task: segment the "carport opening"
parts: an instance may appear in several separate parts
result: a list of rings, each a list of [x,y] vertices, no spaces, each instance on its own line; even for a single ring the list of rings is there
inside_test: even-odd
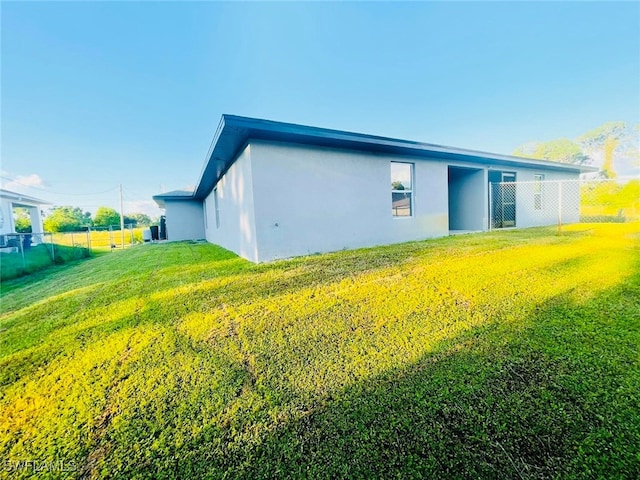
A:
[[[485,223],[485,186],[484,173],[482,169],[462,167],[448,166],[448,195],[449,217],[449,230],[451,234],[469,232],[482,231]]]
[[[32,233],[33,229],[32,216],[40,214],[37,208],[33,208],[18,206],[13,205],[12,212],[15,232],[20,233]]]
[[[489,204],[491,220],[491,228],[504,228],[516,226],[516,183],[516,174],[513,172],[507,172],[495,170],[489,170],[488,175],[489,187],[491,191]]]

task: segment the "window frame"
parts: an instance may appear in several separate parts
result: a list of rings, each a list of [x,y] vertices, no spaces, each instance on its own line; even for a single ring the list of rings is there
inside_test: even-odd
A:
[[[206,199],[202,202],[203,209],[204,225],[206,231],[208,228],[208,222],[207,203]]]
[[[219,229],[220,227],[219,205],[218,193],[218,189],[216,186],[213,191],[214,195],[214,202],[215,218],[216,228]]]
[[[408,165],[410,168],[410,176],[411,188],[407,189],[399,190],[391,188],[392,200],[392,218],[397,219],[403,219],[412,218],[414,215],[414,209],[415,207],[414,202],[415,180],[415,163],[410,162],[394,161],[390,161],[390,175],[391,173],[391,169],[394,164]],[[396,193],[409,194],[409,215],[398,215],[394,213],[393,204],[393,194]],[[393,184],[393,178],[391,183]]]
[[[538,211],[544,209],[543,202],[543,189],[545,178],[545,174],[534,174],[533,196],[534,202],[534,210]]]

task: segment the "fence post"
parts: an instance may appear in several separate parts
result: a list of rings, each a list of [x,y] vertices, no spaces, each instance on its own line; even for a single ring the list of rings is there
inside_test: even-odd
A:
[[[110,246],[110,250],[113,251],[114,244],[113,241],[113,233],[112,226],[109,226],[109,236]]]
[[[23,274],[26,274],[26,264],[25,257],[24,248],[23,241],[24,243],[24,238],[22,235],[18,235],[18,241],[20,252],[21,252],[23,269]]]
[[[558,235],[560,236],[562,233],[562,206],[563,200],[562,193],[562,181],[558,181]]]
[[[91,252],[91,229],[89,225],[87,228],[87,248],[89,252],[90,254]]]
[[[72,231],[71,233],[71,243],[72,245],[70,246],[74,247],[75,246],[74,235]]]
[[[493,224],[493,182],[489,182],[489,196],[488,194],[489,202],[489,226],[488,230],[492,232]]]
[[[55,264],[55,250],[54,246],[53,233],[50,233],[50,238],[51,254],[52,264]]]

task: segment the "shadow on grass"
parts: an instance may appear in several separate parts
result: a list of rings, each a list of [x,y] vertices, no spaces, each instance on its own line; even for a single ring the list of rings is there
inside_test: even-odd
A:
[[[29,356],[28,344],[50,346],[49,359],[59,346],[74,358],[69,371],[80,374],[74,398],[64,388],[49,402],[55,405],[22,441],[37,454],[47,451],[74,456],[85,475],[131,478],[244,478],[302,477],[315,478],[424,477],[545,478],[555,476],[625,476],[638,472],[630,445],[638,445],[638,356],[638,277],[605,291],[614,282],[595,282],[603,291],[586,295],[584,289],[599,273],[582,267],[581,289],[571,290],[579,278],[565,275],[593,252],[544,256],[545,246],[528,253],[538,258],[528,265],[555,273],[531,277],[550,286],[536,297],[525,296],[531,282],[523,272],[522,251],[499,253],[500,260],[486,263],[484,242],[456,242],[474,257],[477,243],[479,263],[464,257],[440,271],[434,265],[448,256],[448,248],[431,251],[426,243],[253,266],[212,246],[162,246],[166,257],[134,254],[115,256],[122,268],[107,290],[75,296],[66,303],[47,302],[54,322],[77,321],[29,339],[13,360]],[[341,358],[355,334],[362,334],[361,350],[377,360],[375,347],[398,343],[381,368],[338,381],[313,373],[306,362],[317,356],[331,375],[340,375]],[[185,335],[178,324],[185,316],[220,310],[221,304],[240,307],[218,343]],[[434,326],[449,338],[427,349],[418,336],[390,335],[396,321],[410,335],[432,318],[430,308],[442,306],[449,322],[470,321],[462,335],[456,325]],[[448,276],[461,276],[469,264],[483,267],[483,279],[498,290],[493,302],[472,319],[476,281],[447,285]],[[402,303],[402,289],[386,290],[388,279],[420,298],[422,282],[439,292],[428,303],[404,308],[405,318],[418,309],[423,315],[403,324],[391,313],[387,292],[397,294],[393,301]],[[369,272],[376,282],[351,290],[344,304],[323,301],[335,294],[333,284],[351,276],[357,288]],[[78,267],[95,282],[105,281],[113,262],[98,263],[98,268]],[[91,400],[101,406],[86,420],[78,420],[67,411]],[[47,358],[31,358],[9,367],[20,376],[30,363],[47,363]],[[62,358],[45,379],[53,386],[68,361]],[[322,385],[291,380],[286,373],[298,369]],[[80,442],[64,443],[71,431],[91,432]],[[106,389],[91,382],[110,366]],[[306,294],[313,285],[326,285],[324,297]],[[369,314],[384,325],[380,330],[368,330]],[[17,341],[25,333],[14,328],[2,336]],[[299,343],[283,329],[294,320]],[[27,327],[36,312],[26,308],[22,321]],[[315,320],[326,323],[327,328],[309,333]],[[96,349],[105,359],[93,365],[90,356]],[[523,296],[503,302],[504,290]],[[367,305],[367,296],[375,294],[384,301]],[[405,286],[407,275],[419,278],[412,287]],[[524,245],[520,242],[508,242],[492,249]],[[499,263],[506,257],[516,261],[508,268]],[[313,307],[287,310],[296,303]],[[15,403],[16,418],[20,418],[21,404]],[[429,257],[413,265],[413,257]]]
[[[473,330],[440,345],[437,352],[423,356],[418,362],[350,386],[337,394],[318,399],[287,418],[281,418],[267,434],[252,435],[255,426],[248,417],[242,427],[211,426],[173,457],[149,458],[146,467],[131,466],[129,473],[144,476],[163,475],[168,478],[539,478],[640,478],[640,422],[640,401],[639,322],[640,274],[581,303],[561,295],[540,306],[536,314],[516,325],[491,324]]]

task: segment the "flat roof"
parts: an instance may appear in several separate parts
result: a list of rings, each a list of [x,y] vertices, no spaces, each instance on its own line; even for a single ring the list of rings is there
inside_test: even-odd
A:
[[[593,172],[598,170],[593,167],[519,157],[399,139],[281,122],[223,114],[211,144],[196,188],[190,196],[178,196],[168,197],[164,194],[153,197],[156,202],[171,199],[177,200],[190,198],[200,200],[206,198],[249,141],[254,140],[263,140],[386,154],[443,160],[460,161],[508,167],[535,167],[553,170],[578,173]]]
[[[0,189],[0,198],[4,198],[9,200],[14,203],[22,203],[26,206],[47,205],[51,203],[46,201],[27,195],[10,191],[4,189]]]
[[[183,200],[193,198],[194,190],[175,190],[152,196],[153,200],[157,203],[160,208],[165,208],[165,200]]]

